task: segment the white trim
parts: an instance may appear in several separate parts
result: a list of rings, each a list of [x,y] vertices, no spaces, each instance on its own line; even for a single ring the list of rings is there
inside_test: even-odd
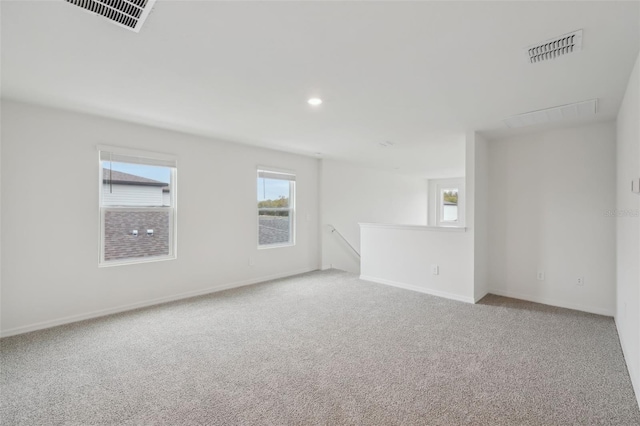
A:
[[[162,297],[120,306],[113,308],[109,308],[61,318],[53,320],[45,321],[1,331],[0,337],[7,337],[76,322],[105,316],[179,300],[186,299],[230,289],[256,284],[276,279],[288,277],[310,272],[317,270],[316,268],[305,268],[303,269],[251,279],[224,284],[204,289],[181,293],[175,295]]]
[[[623,354],[628,372],[636,398],[639,408],[640,406],[640,375],[639,377],[640,372],[636,372],[633,366],[633,361],[626,347],[625,342],[621,337],[622,335],[617,319],[614,316],[614,322],[616,326],[617,331]]]
[[[98,268],[106,268],[116,266],[131,265],[135,264],[150,263],[165,261],[176,260],[178,256],[174,255],[167,255],[165,256],[139,257],[140,258],[129,258],[121,260],[105,261],[98,264]]]
[[[256,167],[257,172],[263,171],[264,172],[273,172],[279,174],[289,175],[296,176],[296,171],[292,169],[285,169],[276,167],[266,166],[258,164]],[[284,179],[287,180],[289,179]]]
[[[257,249],[260,250],[266,250],[279,248],[290,247],[295,247],[295,243],[288,242],[290,243],[284,243],[266,244],[262,245],[258,244]]]
[[[117,146],[107,145],[96,145],[97,151],[110,152],[115,154],[128,156],[162,160],[175,162],[175,165],[166,167],[177,167],[177,156],[172,154],[152,151],[148,151]]]
[[[409,284],[363,275],[360,275],[360,279],[362,280],[391,286],[408,290],[414,291],[461,302],[469,303],[473,304],[475,300],[471,297],[467,297],[437,290],[428,289]]]
[[[587,306],[573,303],[568,303],[544,297],[533,296],[507,290],[491,289],[487,292],[499,296],[500,296],[513,298],[558,307],[575,310],[606,316],[613,317],[614,313],[613,311],[596,307]]]
[[[288,181],[295,181],[297,176],[293,173],[278,172],[271,170],[262,170],[258,169],[258,178],[267,179],[281,180]]]
[[[390,229],[408,230],[421,231],[433,231],[456,232],[466,232],[467,228],[466,227],[442,226],[434,226],[412,225],[391,224],[375,223],[359,223],[360,228],[367,228]]]

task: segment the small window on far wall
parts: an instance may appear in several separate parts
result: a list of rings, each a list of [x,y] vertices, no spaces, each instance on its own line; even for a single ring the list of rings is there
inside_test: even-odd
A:
[[[465,216],[464,212],[465,206],[464,200],[465,188],[464,178],[447,178],[445,179],[436,179],[430,180],[429,187],[430,196],[429,197],[429,219],[428,221],[431,226],[450,227],[465,227]]]
[[[271,170],[257,169],[257,199],[258,221],[258,248],[264,248],[295,245],[295,174]]]
[[[440,198],[439,202],[441,211],[440,214],[440,222],[457,223],[459,218],[458,211],[458,188],[446,188],[440,190]]]
[[[108,266],[162,260],[175,259],[176,255],[176,161],[173,157],[161,154],[134,151],[121,148],[99,147],[100,205],[100,266]]]

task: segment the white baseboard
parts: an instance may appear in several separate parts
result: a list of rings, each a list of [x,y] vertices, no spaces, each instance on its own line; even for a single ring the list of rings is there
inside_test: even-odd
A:
[[[633,364],[632,359],[629,353],[624,339],[622,338],[623,334],[621,333],[620,326],[616,318],[614,316],[614,320],[618,334],[624,358],[634,391],[639,408],[640,406],[640,371],[636,371]]]
[[[413,285],[369,276],[360,275],[359,279],[363,280],[391,286],[427,294],[435,296],[449,299],[467,303],[474,303],[473,297],[467,297],[455,294],[432,289],[428,289]]]
[[[610,310],[601,308],[588,306],[567,302],[557,300],[544,297],[534,296],[507,290],[494,289],[490,289],[488,293],[501,296],[539,303],[564,308],[576,310],[595,314],[613,317],[614,316],[614,312]]]
[[[254,284],[272,280],[296,275],[313,271],[318,269],[312,268],[306,268],[298,270],[256,278],[224,284],[204,289],[181,293],[175,295],[162,297],[111,308],[103,309],[76,315],[36,323],[0,331],[0,337],[7,337],[66,324],[109,315],[155,305],[189,298]]]

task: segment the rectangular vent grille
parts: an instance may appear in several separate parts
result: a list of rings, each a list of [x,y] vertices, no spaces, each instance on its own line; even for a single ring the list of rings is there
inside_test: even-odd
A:
[[[118,25],[139,33],[141,27],[156,0],[64,0],[69,3],[73,4],[97,15],[103,16]]]
[[[524,49],[529,63],[536,63],[558,58],[558,57],[580,51],[582,48],[582,30],[579,30],[548,40],[542,43],[530,46]]]
[[[597,99],[585,101],[527,113],[516,115],[503,120],[506,125],[510,128],[516,128],[539,124],[556,122],[566,120],[589,117],[597,114]]]

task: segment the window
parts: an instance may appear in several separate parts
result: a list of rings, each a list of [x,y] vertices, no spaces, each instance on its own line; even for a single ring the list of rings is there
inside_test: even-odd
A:
[[[99,171],[100,243],[100,266],[106,266],[160,260],[174,259],[176,255],[176,159],[167,155],[135,151],[122,148],[99,147]]]
[[[258,247],[263,248],[295,245],[295,175],[291,173],[259,169],[257,175],[257,199],[258,221]]]
[[[440,190],[440,198],[439,202],[441,211],[440,214],[440,222],[448,222],[454,224],[458,222],[459,215],[458,212],[458,187],[454,188],[446,188]]]
[[[429,209],[429,223],[431,226],[454,227],[464,227],[464,178],[454,178],[452,179],[440,179],[430,180],[429,187],[430,197],[428,202],[432,205]]]

